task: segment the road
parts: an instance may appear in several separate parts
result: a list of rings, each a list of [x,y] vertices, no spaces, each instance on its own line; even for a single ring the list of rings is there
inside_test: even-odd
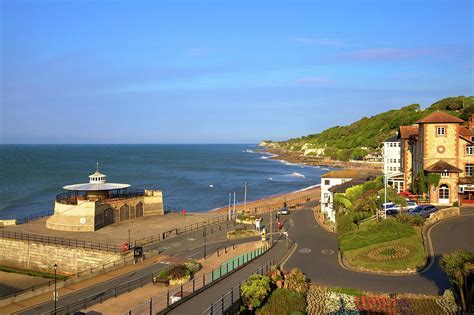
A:
[[[326,231],[317,224],[311,209],[295,211],[289,216],[289,231],[290,239],[298,244],[295,252],[287,262],[285,268],[299,267],[309,276],[312,282],[331,286],[356,288],[364,290],[393,293],[398,292],[433,294],[439,294],[449,287],[448,279],[438,266],[439,257],[443,254],[459,249],[474,251],[474,238],[472,232],[474,228],[474,215],[464,216],[449,219],[441,222],[432,227],[431,234],[435,256],[435,263],[427,270],[419,274],[402,276],[392,276],[362,273],[351,271],[343,268],[339,263],[337,254],[338,252],[337,235]]]
[[[167,264],[161,263],[156,263],[147,267],[128,274],[113,278],[109,281],[101,283],[91,287],[59,297],[58,308],[84,299],[93,296],[97,297],[97,303],[99,302],[99,298],[102,293],[127,283],[150,275],[167,266]],[[153,245],[153,250],[158,251],[169,256],[198,259],[204,257],[204,244],[203,227],[201,229],[167,239]],[[227,231],[242,227],[243,225],[224,222],[206,227],[206,251],[208,255],[223,247],[256,240],[256,237],[237,240],[227,240],[226,235]],[[23,311],[19,314],[39,314],[54,311],[54,302],[52,301],[37,305],[29,309]],[[81,310],[82,306],[76,306],[73,310]],[[269,220],[267,214],[263,220]]]

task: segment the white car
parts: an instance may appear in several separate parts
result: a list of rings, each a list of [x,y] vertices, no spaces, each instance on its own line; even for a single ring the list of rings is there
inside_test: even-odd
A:
[[[407,205],[403,208],[409,210],[415,209],[418,205],[415,201],[407,200]]]

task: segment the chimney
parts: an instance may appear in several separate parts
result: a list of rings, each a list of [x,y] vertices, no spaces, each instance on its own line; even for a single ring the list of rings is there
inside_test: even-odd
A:
[[[470,130],[474,130],[474,115],[473,113],[469,119],[469,125],[468,125]]]

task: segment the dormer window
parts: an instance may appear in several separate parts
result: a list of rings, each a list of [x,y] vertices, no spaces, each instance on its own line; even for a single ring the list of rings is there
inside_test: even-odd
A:
[[[436,127],[436,135],[439,136],[445,136],[446,134],[446,127]]]

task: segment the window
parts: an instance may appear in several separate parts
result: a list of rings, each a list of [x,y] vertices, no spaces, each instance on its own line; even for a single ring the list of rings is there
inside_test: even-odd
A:
[[[465,167],[465,175],[468,176],[473,176],[474,166],[474,164],[466,164]]]
[[[436,130],[436,135],[439,136],[445,136],[446,134],[446,128],[444,127],[437,127]]]
[[[441,172],[440,175],[441,177],[445,178],[449,177],[449,173],[447,171],[445,172]]]
[[[466,155],[474,155],[474,147],[473,145],[470,145],[466,146]]]
[[[326,185],[330,185],[330,180],[325,180],[324,184]]]

